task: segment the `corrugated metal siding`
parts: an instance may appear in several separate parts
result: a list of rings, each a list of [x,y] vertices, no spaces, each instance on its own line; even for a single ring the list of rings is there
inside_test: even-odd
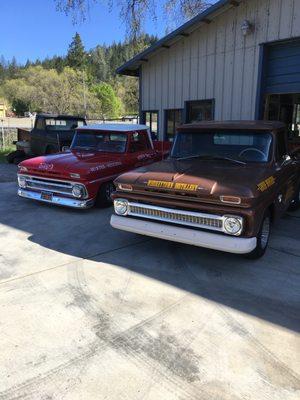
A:
[[[268,46],[267,55],[266,71],[264,93],[282,93],[286,92],[293,93],[300,93],[300,41],[299,41],[276,45]]]
[[[150,58],[148,62],[143,64],[142,105],[142,110],[159,110],[160,127],[164,127],[164,109],[183,108],[186,100],[215,99],[215,119],[253,119],[255,115],[256,94],[257,88],[259,56],[259,44],[268,42],[296,37],[300,37],[300,0],[245,0],[237,7],[231,9],[214,19],[211,23],[196,30],[188,37],[182,39],[167,49],[163,49]],[[248,19],[255,27],[253,34],[243,37],[240,27],[244,19]]]

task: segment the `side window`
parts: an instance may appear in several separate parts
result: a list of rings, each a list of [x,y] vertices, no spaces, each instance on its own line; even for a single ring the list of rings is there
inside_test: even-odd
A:
[[[35,125],[35,128],[41,130],[45,129],[45,120],[42,118],[38,118]]]
[[[287,154],[287,149],[285,137],[285,131],[281,130],[283,131],[278,132],[277,135],[277,158],[278,160],[282,159],[283,156]]]
[[[145,151],[151,148],[149,141],[149,139],[146,132],[134,132],[131,136],[130,150],[128,151],[132,152],[136,152]]]

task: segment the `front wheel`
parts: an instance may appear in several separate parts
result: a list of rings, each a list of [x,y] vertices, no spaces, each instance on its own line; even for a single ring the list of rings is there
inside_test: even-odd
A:
[[[251,252],[245,255],[247,258],[252,259],[257,259],[263,256],[267,248],[270,236],[271,226],[271,218],[270,213],[271,212],[267,211],[264,216],[257,237],[257,244],[255,249]]]
[[[95,204],[96,207],[103,208],[111,206],[112,204],[111,194],[115,191],[115,187],[113,183],[114,182],[106,182],[102,184],[98,192]]]
[[[290,211],[295,211],[300,208],[300,184],[298,188],[296,191],[296,193],[290,204],[289,208],[287,209]]]
[[[8,154],[6,157],[8,163],[13,164],[13,163],[17,165],[18,163],[22,161],[26,158],[26,154],[21,150],[17,150]]]

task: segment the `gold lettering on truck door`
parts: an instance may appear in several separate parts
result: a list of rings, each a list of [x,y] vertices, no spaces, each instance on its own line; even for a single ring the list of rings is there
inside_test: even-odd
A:
[[[265,180],[261,182],[257,185],[258,191],[259,189],[262,193],[263,192],[269,188],[274,185],[275,181],[275,180],[274,176],[270,176]]]

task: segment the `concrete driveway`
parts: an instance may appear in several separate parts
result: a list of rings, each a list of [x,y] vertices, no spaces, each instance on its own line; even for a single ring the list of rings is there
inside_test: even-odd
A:
[[[2,182],[0,189],[0,399],[131,400],[181,400],[185,399],[218,400],[295,400],[300,398],[300,213],[290,214],[284,218],[273,233],[269,250],[263,259],[255,262],[234,256],[147,238],[113,230],[109,224],[110,210],[75,211],[38,204],[17,197],[15,182]]]

